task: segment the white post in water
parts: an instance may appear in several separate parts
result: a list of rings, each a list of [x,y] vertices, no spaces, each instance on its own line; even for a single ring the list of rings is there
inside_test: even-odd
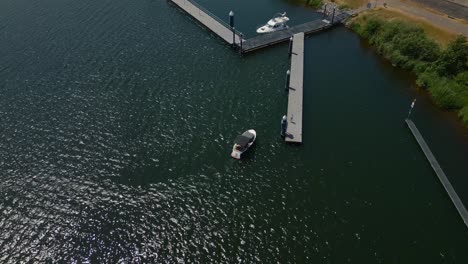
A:
[[[234,13],[235,12],[231,11],[229,13],[229,23],[233,33],[233,47],[235,44],[235,34],[234,19]]]
[[[409,111],[408,115],[406,119],[409,119],[415,104],[416,100],[415,98],[411,104],[411,107]]]
[[[286,78],[285,91],[288,91],[289,93],[290,79],[290,70],[287,70],[286,75],[287,75]]]
[[[285,114],[282,118],[281,123],[281,129],[280,134],[283,138],[284,137],[286,136],[287,124],[287,117]]]

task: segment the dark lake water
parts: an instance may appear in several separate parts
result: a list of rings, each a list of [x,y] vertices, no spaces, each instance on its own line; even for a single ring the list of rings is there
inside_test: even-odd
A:
[[[403,121],[413,98],[418,98],[413,118],[462,199],[468,205],[468,133],[453,114],[439,111],[424,93],[415,89],[413,77],[389,65],[352,32],[343,27],[309,37],[306,41],[303,146],[286,145],[279,136],[280,119],[286,111],[287,98],[284,92],[285,73],[288,67],[287,45],[280,45],[242,57],[173,6],[162,0],[1,0],[0,9],[0,263],[35,262],[66,263],[351,263],[468,263],[468,234],[467,229]],[[235,10],[238,28],[249,36],[276,12],[287,11],[294,24],[320,17],[313,11],[278,0],[240,1],[202,0],[201,4],[219,16],[227,18],[229,10]],[[257,129],[258,141],[242,161],[235,161],[229,157],[232,140],[248,128]]]

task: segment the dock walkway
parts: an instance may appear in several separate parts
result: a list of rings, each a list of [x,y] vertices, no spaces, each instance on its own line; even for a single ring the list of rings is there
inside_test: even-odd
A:
[[[289,40],[293,35],[300,33],[304,33],[305,35],[317,32],[323,31],[332,27],[337,24],[341,23],[344,19],[348,18],[351,14],[345,12],[339,14],[335,16],[333,24],[330,22],[332,18],[327,17],[298,25],[290,27],[289,29],[274,32],[266,34],[261,34],[251,38],[243,41],[242,50],[243,53],[246,53]]]
[[[236,30],[233,31],[228,24],[200,6],[196,2],[189,0],[169,0],[194,18],[199,22],[221,38],[229,44],[238,48],[241,53],[247,53],[253,51],[289,40],[294,35],[300,33],[308,34],[325,30],[343,22],[347,18],[352,15],[347,12],[338,13],[332,18],[328,16],[306,23],[290,27],[289,29],[265,34],[258,35],[249,39],[243,39],[242,33]]]
[[[456,192],[443,171],[432,152],[431,151],[417,128],[411,120],[407,119],[405,121],[415,138],[419,144],[427,159],[431,165],[434,171],[438,177],[453,203],[465,224],[468,228],[468,212],[463,203],[460,199]]]
[[[285,141],[288,142],[302,143],[302,126],[303,104],[303,84],[304,62],[304,41],[305,33],[298,33],[293,36],[293,42],[291,58],[290,80],[289,85],[287,120],[287,127]]]
[[[332,26],[331,24],[326,22],[322,20],[317,20],[295,26],[285,30],[273,32],[271,33],[258,35],[249,39],[244,40],[242,47],[242,52],[245,53],[279,43],[289,40],[294,35],[302,32],[306,34],[314,32],[323,30]]]
[[[229,25],[208,11],[191,1],[187,0],[169,0],[180,8],[189,14],[194,18],[213,32],[220,37],[229,44],[236,44],[240,43],[240,33],[236,30],[233,37],[233,32]],[[232,43],[234,39],[235,43]]]

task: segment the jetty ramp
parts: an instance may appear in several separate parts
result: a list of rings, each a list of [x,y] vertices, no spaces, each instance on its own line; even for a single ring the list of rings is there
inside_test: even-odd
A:
[[[468,212],[463,203],[457,194],[435,157],[431,151],[417,128],[412,120],[406,119],[405,121],[422,150],[433,169],[446,191],[465,224],[468,228]]]

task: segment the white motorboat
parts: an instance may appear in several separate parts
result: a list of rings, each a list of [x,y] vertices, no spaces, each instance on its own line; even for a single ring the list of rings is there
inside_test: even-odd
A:
[[[286,24],[286,22],[290,20],[288,19],[290,18],[286,17],[286,12],[282,13],[278,13],[263,26],[257,29],[256,33],[268,33],[286,29],[289,28]]]
[[[231,157],[235,158],[236,159],[240,159],[242,154],[246,151],[252,146],[255,141],[256,137],[256,131],[252,129],[250,129],[246,131],[241,135],[237,136],[235,140],[234,141],[233,149],[232,150]]]

